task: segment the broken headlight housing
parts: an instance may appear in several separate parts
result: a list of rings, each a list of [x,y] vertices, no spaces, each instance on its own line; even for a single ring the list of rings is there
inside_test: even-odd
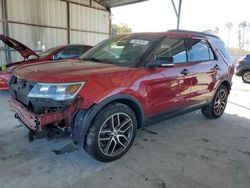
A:
[[[75,97],[80,91],[83,87],[85,83],[86,82],[77,82],[73,83],[38,83],[34,85],[34,86],[28,95],[28,97],[33,98],[45,98],[52,99],[57,101],[61,101],[68,100],[76,98]]]

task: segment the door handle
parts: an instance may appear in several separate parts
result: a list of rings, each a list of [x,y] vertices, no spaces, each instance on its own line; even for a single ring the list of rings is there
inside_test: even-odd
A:
[[[217,64],[216,64],[213,69],[220,71],[221,69],[219,65]]]
[[[191,71],[187,69],[183,69],[180,73],[184,75],[190,74],[191,72]]]

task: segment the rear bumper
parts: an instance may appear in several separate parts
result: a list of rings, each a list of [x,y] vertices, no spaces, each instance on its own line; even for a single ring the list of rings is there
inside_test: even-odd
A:
[[[59,122],[64,121],[65,125],[65,127],[69,127],[72,126],[72,121],[75,114],[78,110],[81,101],[80,99],[76,101],[64,111],[60,112],[55,112],[40,114],[35,114],[31,112],[22,104],[12,97],[11,97],[10,101],[10,105],[12,109],[15,113],[15,117],[23,124],[29,129],[34,131],[37,132],[41,132],[46,126],[50,124]]]

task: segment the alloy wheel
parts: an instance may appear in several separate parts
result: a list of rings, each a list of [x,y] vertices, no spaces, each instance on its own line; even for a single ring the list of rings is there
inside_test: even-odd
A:
[[[101,127],[98,137],[98,142],[99,148],[102,153],[107,156],[116,156],[120,154],[122,152],[128,147],[132,140],[133,134],[133,122],[132,120],[127,114],[123,113],[116,113],[109,117],[108,117]]]
[[[224,90],[220,90],[217,94],[216,98],[215,99],[214,107],[214,111],[216,114],[216,115],[220,116],[224,111],[226,107],[227,101],[227,92]]]
[[[244,81],[250,83],[250,71],[245,73],[244,72],[243,76],[242,76]]]

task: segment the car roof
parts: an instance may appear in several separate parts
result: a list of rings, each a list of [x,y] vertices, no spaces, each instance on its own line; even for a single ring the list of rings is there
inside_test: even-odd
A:
[[[205,38],[209,37],[210,38],[214,38],[219,39],[219,37],[215,35],[209,33],[201,32],[186,30],[169,30],[165,32],[144,32],[128,33],[124,35],[151,35],[168,36],[183,37],[187,38],[194,37],[201,38]]]
[[[80,46],[84,47],[85,46],[90,46],[92,45],[79,44],[71,44],[67,45],[60,46],[62,47],[73,47],[76,46],[74,47]]]
[[[166,32],[170,33],[168,32],[178,33],[189,34],[193,35],[206,36],[212,37],[219,38],[219,37],[213,34],[204,32],[193,31],[187,30],[170,30]]]

